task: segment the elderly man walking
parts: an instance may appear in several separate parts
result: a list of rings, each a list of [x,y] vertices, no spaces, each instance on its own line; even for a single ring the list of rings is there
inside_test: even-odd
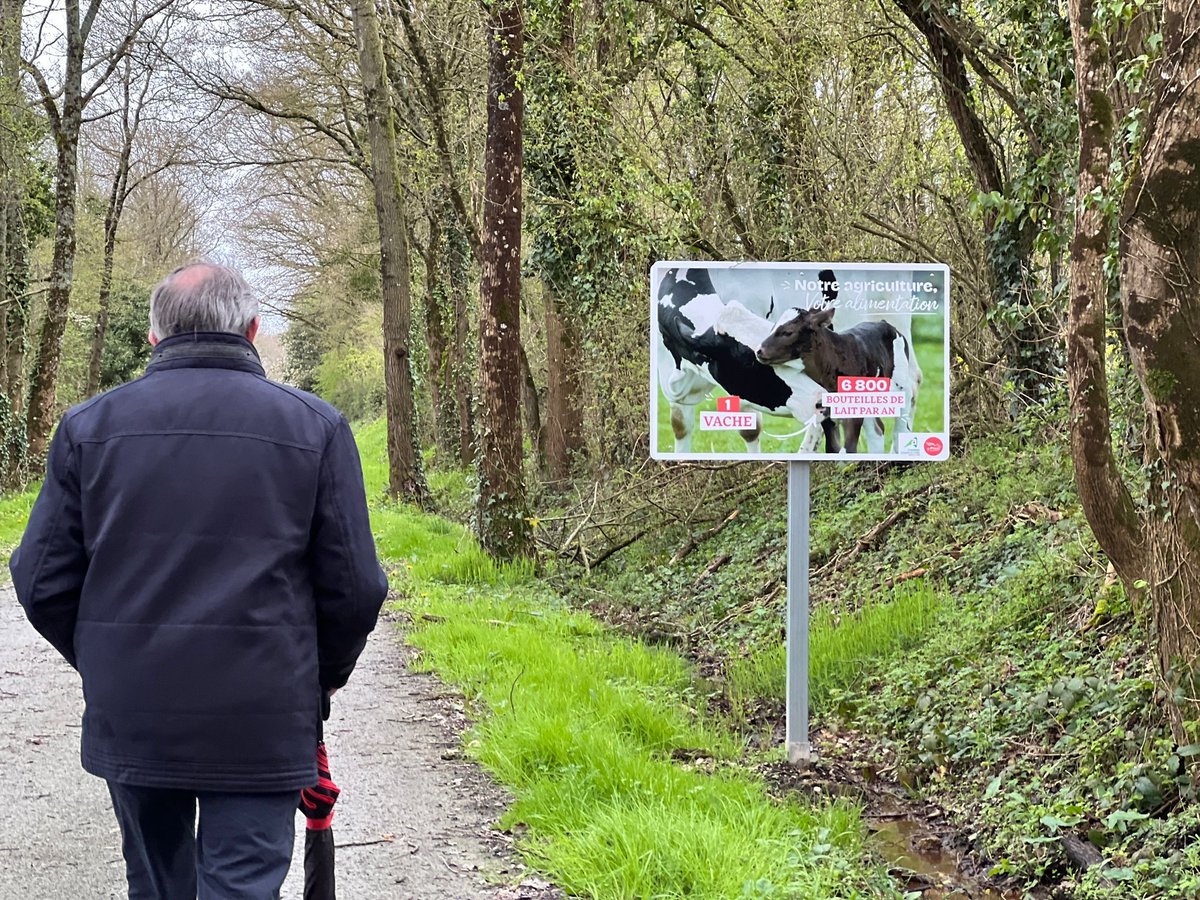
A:
[[[85,703],[82,738],[83,768],[107,781],[122,834],[130,898],[165,900],[255,900],[277,897],[290,865],[299,791],[317,782],[315,753],[322,696],[345,685],[378,615],[388,585],[375,556],[357,450],[346,419],[315,396],[267,380],[252,343],[259,327],[258,305],[238,272],[204,261],[179,268],[154,289],[151,300],[151,360],[143,377],[68,410],[51,443],[45,480],[11,569],[16,592],[32,625],[81,673]]]

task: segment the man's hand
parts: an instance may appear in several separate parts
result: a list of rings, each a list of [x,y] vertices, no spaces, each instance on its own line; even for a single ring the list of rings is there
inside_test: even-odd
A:
[[[322,741],[317,748],[318,781],[316,785],[302,790],[300,795],[299,808],[307,818],[307,829],[316,831],[331,828],[334,811],[333,807],[340,793],[340,789],[331,779],[326,745]]]

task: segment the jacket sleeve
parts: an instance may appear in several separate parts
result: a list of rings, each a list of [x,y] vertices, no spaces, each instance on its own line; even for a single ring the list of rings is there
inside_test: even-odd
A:
[[[76,665],[74,635],[82,589],[87,571],[88,559],[84,544],[79,472],[75,448],[71,445],[67,424],[64,420],[51,442],[44,482],[32,509],[20,546],[13,554],[9,564],[15,591],[30,622],[72,666]]]
[[[368,515],[361,465],[356,445],[348,423],[341,418],[324,452],[320,471],[310,549],[312,562],[316,605],[320,687],[327,691],[346,684],[374,626],[388,590],[386,577],[378,563]]]

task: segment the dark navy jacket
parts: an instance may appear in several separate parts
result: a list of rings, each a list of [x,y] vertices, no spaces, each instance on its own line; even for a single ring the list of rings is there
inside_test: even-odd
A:
[[[82,746],[83,768],[106,779],[143,786],[222,791],[283,791],[313,785],[321,692],[345,684],[376,620],[387,589],[370,532],[358,452],[347,422],[332,406],[306,393],[267,380],[251,343],[233,334],[187,334],[166,339],[156,347],[144,377],[74,407],[64,416],[51,444],[45,481],[11,568],[14,585],[30,621],[82,675],[85,700]]]

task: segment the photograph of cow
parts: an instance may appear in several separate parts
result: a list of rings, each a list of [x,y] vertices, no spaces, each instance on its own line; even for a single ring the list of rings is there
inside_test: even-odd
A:
[[[945,267],[763,263],[659,263],[652,269],[652,454],[661,458],[813,458],[842,453],[861,453],[869,458],[897,452],[901,436],[913,432],[945,433],[949,415],[944,390],[948,343],[945,324],[948,278]],[[905,400],[895,420],[832,419],[822,404],[824,394],[837,392],[839,376],[885,377]],[[741,410],[758,413],[755,427],[734,433],[698,430],[700,411],[713,409],[717,396],[737,396]],[[880,290],[847,292],[846,286],[901,284],[934,279],[938,304],[915,315],[905,308],[904,297],[893,298]]]
[[[863,322],[843,332],[837,331],[832,325],[836,310],[831,307],[815,309],[794,308],[759,346],[755,356],[759,362],[776,368],[800,360],[806,374],[828,392],[836,392],[840,376],[886,377],[891,383],[891,392],[902,395],[905,401],[896,422],[895,435],[911,432],[922,373],[912,347],[912,340],[887,320]],[[885,425],[880,418],[839,420],[844,432],[844,450],[857,453],[859,437],[865,423],[868,452],[883,453]]]
[[[792,416],[804,425],[817,413],[818,385],[803,372],[803,365],[784,363],[776,367],[757,360],[758,346],[770,335],[773,302],[760,315],[739,301],[724,303],[713,285],[709,270],[705,268],[668,269],[659,285],[657,319],[662,348],[670,357],[669,365],[659,365],[660,385],[671,406],[671,422],[677,452],[690,451],[697,407],[718,387],[741,400],[746,409],[783,416]],[[758,452],[761,427],[740,433],[749,452]],[[739,314],[737,326],[731,327],[729,317],[731,309]]]

